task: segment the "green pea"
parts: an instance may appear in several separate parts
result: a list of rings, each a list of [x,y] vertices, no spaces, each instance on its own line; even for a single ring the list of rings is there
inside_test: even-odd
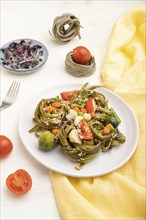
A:
[[[54,109],[52,112],[52,114],[57,114],[57,110]]]
[[[83,112],[78,112],[77,115],[79,116],[83,116]]]
[[[78,101],[77,99],[75,103],[83,107],[85,106],[86,100],[84,99],[79,99]]]
[[[48,113],[45,113],[47,117],[50,117],[51,114],[47,112]]]

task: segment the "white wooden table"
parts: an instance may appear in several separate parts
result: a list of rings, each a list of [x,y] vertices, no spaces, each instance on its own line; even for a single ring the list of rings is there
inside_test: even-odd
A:
[[[44,44],[48,48],[49,56],[47,63],[38,71],[34,73],[26,75],[18,75],[10,73],[1,67],[1,101],[13,79],[21,81],[21,88],[17,99],[14,105],[6,109],[1,112],[1,134],[8,136],[12,140],[14,148],[12,153],[5,159],[1,161],[1,219],[4,220],[33,219],[38,220],[42,219],[59,220],[60,216],[56,204],[49,175],[49,170],[42,166],[33,158],[29,154],[24,147],[20,139],[18,131],[18,124],[20,115],[24,105],[29,98],[33,97],[37,94],[53,85],[61,86],[61,84],[70,83],[81,83],[90,82],[96,84],[101,82],[100,73],[102,63],[106,50],[107,45],[113,25],[117,18],[126,11],[145,1],[128,1],[124,0],[118,1],[92,1],[88,0],[84,1],[49,1],[1,1],[1,46],[6,43],[12,40],[22,38],[30,38],[38,40]],[[64,63],[66,54],[74,48],[81,45],[87,47],[95,57],[96,61],[96,71],[92,76],[88,77],[77,78],[70,75],[66,72]],[[78,17],[83,27],[81,30],[82,39],[80,41],[77,37],[67,44],[59,44],[50,36],[48,31],[51,30],[53,21],[55,17],[67,12],[71,13]],[[33,181],[32,189],[26,194],[18,197],[11,194],[6,188],[5,181],[9,174],[20,168],[27,170],[32,177]]]

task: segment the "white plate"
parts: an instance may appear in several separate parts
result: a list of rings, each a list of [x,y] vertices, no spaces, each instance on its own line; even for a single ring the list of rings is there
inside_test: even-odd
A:
[[[45,92],[40,94],[32,99],[23,107],[23,111],[20,118],[19,125],[19,131],[21,139],[24,145],[31,155],[41,164],[50,169],[69,176],[80,177],[87,177],[100,176],[111,172],[115,170],[123,165],[130,159],[134,152],[136,148],[138,140],[138,124],[135,116],[133,112],[126,102],[118,96],[110,91],[104,88],[99,88],[98,91],[105,95],[109,102],[109,107],[113,107],[123,122],[119,125],[119,129],[126,137],[126,142],[114,148],[107,152],[102,152],[98,154],[95,158],[84,166],[80,171],[75,169],[76,163],[72,162],[67,158],[64,155],[61,151],[59,147],[56,148],[48,152],[43,152],[39,150],[38,145],[38,140],[33,132],[31,135],[28,131],[30,129],[34,126],[32,119],[33,118],[35,109],[39,101],[43,98],[54,97],[58,95],[62,92],[74,89],[81,89],[82,85],[80,84],[69,84],[65,85],[61,85],[60,87],[53,87]]]

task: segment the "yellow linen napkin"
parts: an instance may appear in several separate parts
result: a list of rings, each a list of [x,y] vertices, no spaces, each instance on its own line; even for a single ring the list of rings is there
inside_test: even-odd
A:
[[[102,76],[105,86],[124,98],[130,105],[134,111],[137,117],[139,125],[139,141],[135,152],[131,159],[123,166],[110,174],[99,177],[79,179],[78,178],[68,177],[59,173],[51,172],[51,177],[58,208],[61,216],[63,220],[72,220],[115,219],[117,220],[122,219],[145,219],[145,102],[145,60],[145,11],[144,5],[135,8],[122,15],[116,22],[113,29],[102,68]]]

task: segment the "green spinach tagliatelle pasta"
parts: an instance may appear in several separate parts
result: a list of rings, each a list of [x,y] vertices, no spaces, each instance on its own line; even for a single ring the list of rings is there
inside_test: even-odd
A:
[[[91,160],[100,152],[104,152],[110,150],[110,149],[123,143],[126,139],[124,135],[119,131],[118,127],[121,122],[121,120],[113,108],[108,107],[108,101],[104,95],[98,91],[98,86],[88,87],[88,83],[85,83],[81,89],[72,94],[69,100],[64,100],[59,97],[47,99],[42,99],[37,106],[34,115],[34,120],[36,124],[29,132],[35,132],[38,137],[40,132],[47,131],[51,131],[55,128],[59,130],[55,137],[57,140],[57,145],[61,147],[62,152],[72,161],[76,162],[77,164],[76,168],[79,169],[85,164]]]

